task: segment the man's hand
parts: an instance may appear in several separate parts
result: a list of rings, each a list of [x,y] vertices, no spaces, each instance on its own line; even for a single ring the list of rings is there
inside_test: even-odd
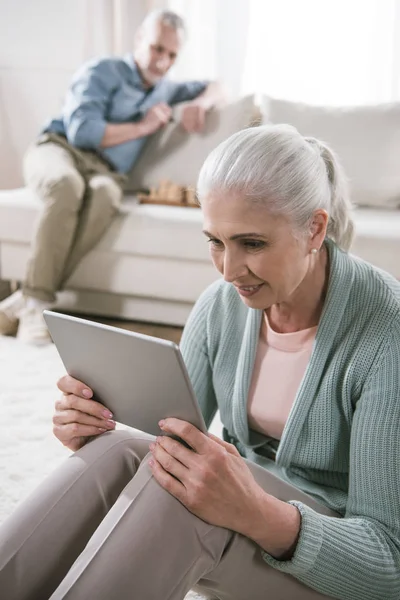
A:
[[[181,124],[188,133],[197,133],[201,132],[204,128],[206,113],[206,109],[201,103],[194,101],[191,102],[189,102],[182,107],[181,118],[180,120]]]
[[[164,103],[160,103],[150,108],[140,123],[143,129],[143,136],[151,135],[163,127],[171,120],[172,110],[170,106]]]
[[[63,393],[62,397],[55,403],[55,412],[53,418],[53,433],[61,442],[65,446],[74,451],[78,450],[87,442],[89,437],[95,436],[111,430],[115,429],[115,423],[112,419],[112,413],[105,407],[98,402],[91,399],[93,395],[92,390],[83,383],[68,375],[63,377],[58,381],[57,386]]]

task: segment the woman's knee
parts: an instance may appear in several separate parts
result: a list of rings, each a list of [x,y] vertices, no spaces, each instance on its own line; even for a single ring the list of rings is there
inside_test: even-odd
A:
[[[75,453],[77,455],[93,455],[97,457],[103,455],[112,453],[116,460],[120,458],[124,458],[133,454],[141,461],[149,451],[149,444],[154,440],[153,436],[134,430],[117,430],[108,432],[92,438],[88,443]]]

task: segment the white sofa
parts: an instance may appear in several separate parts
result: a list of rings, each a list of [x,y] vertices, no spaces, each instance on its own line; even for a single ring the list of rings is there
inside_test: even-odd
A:
[[[128,193],[121,212],[110,229],[95,249],[87,255],[59,297],[58,307],[70,311],[180,325],[184,324],[194,302],[204,288],[218,277],[209,259],[207,245],[202,232],[202,217],[200,209],[146,205],[138,205],[133,194]],[[218,122],[211,119],[208,134],[201,138],[188,140],[172,125],[153,140],[141,158],[134,176],[132,187],[149,186],[166,177],[183,184],[193,184],[201,162],[212,146],[235,130],[247,125],[251,120],[249,99],[244,99],[233,108],[228,108]],[[355,212],[356,236],[352,252],[388,271],[400,280],[400,210],[395,206],[400,200],[400,168],[397,180],[390,179],[390,174],[370,180],[372,165],[360,167],[351,150],[360,141],[348,123],[342,134],[346,150],[354,159],[352,167],[357,174],[357,182],[368,182],[364,191],[366,198],[373,183],[372,197],[385,196],[390,187],[391,209],[387,202],[376,202],[377,206],[358,207]],[[0,190],[0,279],[19,281],[23,279],[36,219],[41,207],[40,202],[28,189]],[[267,100],[267,113],[264,106],[264,119],[270,120],[273,113],[278,121],[293,122],[301,131],[303,123],[295,122],[307,112],[306,108],[281,102],[271,110],[271,100]],[[313,125],[322,121],[312,120],[305,128],[304,134],[322,137]],[[385,134],[373,152],[378,155],[384,153]],[[161,148],[166,158],[164,162],[156,150]],[[400,162],[400,145],[394,163]],[[353,186],[353,196],[362,185],[358,183],[358,188]],[[347,172],[353,184],[352,172]],[[400,135],[400,116],[397,121]],[[366,175],[362,178],[363,168]]]
[[[139,205],[133,196],[126,196],[122,211],[97,247],[87,255],[69,281],[67,289],[60,294],[58,307],[73,311],[179,325],[184,323],[193,304],[203,289],[218,277],[209,259],[207,246],[201,232],[201,213],[200,209],[146,205]],[[28,189],[20,189],[0,192],[0,277],[4,280],[23,280],[36,218],[40,210],[40,202]]]

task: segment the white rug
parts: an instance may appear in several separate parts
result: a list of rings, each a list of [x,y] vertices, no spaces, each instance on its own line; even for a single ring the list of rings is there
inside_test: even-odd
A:
[[[54,345],[38,348],[27,346],[14,339],[0,336],[0,408],[1,412],[0,423],[0,523],[9,515],[17,504],[51,471],[71,453],[53,437],[51,420],[55,401],[59,394],[56,384],[57,379],[64,373],[63,366]],[[201,600],[201,596],[189,592],[185,600]]]

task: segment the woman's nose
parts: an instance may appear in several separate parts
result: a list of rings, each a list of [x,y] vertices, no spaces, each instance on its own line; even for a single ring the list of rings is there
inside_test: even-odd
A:
[[[231,255],[227,252],[225,252],[222,268],[222,274],[225,281],[231,283],[240,279],[243,275],[247,273],[247,268],[245,264],[241,261],[239,257],[235,257]]]

